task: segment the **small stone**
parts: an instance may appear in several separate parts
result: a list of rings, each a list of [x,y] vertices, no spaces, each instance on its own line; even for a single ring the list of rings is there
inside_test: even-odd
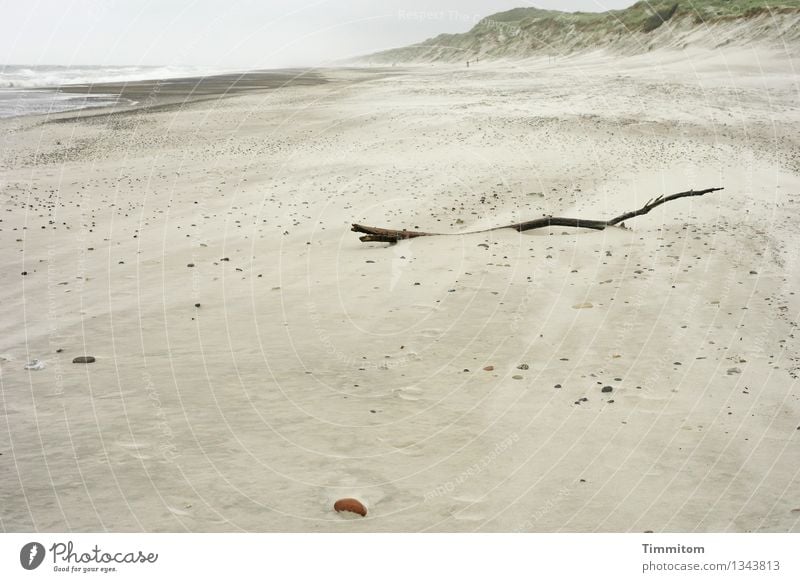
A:
[[[85,363],[83,364],[94,363],[96,360],[96,358],[92,356],[80,356],[73,359],[72,363]]]
[[[737,367],[732,367],[727,370],[727,375],[732,375],[739,374],[741,373],[741,369]]]
[[[511,377],[515,380],[522,380],[523,378],[523,376],[521,375],[515,375]]]
[[[610,393],[613,391],[613,387],[611,386],[604,386],[601,390],[602,393]]]
[[[201,304],[200,303],[196,303],[193,305],[197,308],[200,308],[201,306]]]
[[[355,513],[363,517],[367,515],[367,510],[363,503],[355,499],[349,498],[341,499],[335,502],[334,507],[335,511],[340,512],[350,512]]]
[[[573,309],[582,309],[593,308],[593,304],[590,302],[584,302],[586,303],[582,303],[574,305],[573,304]]]
[[[524,363],[517,366],[517,369],[522,370],[527,370],[529,369],[529,365]]]
[[[196,266],[195,265],[194,263],[188,263],[187,266],[188,268],[192,268]]]
[[[562,385],[560,384],[555,384],[554,388],[557,389],[561,389],[562,387]]]
[[[25,271],[21,272],[22,277],[23,276],[25,276],[29,273],[26,271]]]
[[[483,370],[489,372],[494,370],[494,366],[490,365],[485,367],[484,366]]]

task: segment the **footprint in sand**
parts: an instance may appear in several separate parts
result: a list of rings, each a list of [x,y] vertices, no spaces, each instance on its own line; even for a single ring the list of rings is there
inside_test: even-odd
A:
[[[392,443],[387,441],[383,441],[389,446],[399,453],[409,457],[417,457],[422,456],[424,452],[422,447],[414,441],[402,442],[404,441]]]
[[[421,398],[422,394],[422,390],[420,388],[413,386],[407,386],[409,387],[397,388],[392,391],[394,395],[403,400],[410,401],[417,401]]]
[[[442,337],[442,331],[439,329],[425,329],[418,332],[421,337],[435,339]]]
[[[473,503],[468,505],[464,509],[452,511],[453,518],[459,521],[474,522],[483,522],[488,520],[489,512],[487,508],[482,503]]]
[[[151,447],[149,443],[129,443],[117,441],[115,445],[121,449],[129,456],[138,460],[148,460],[152,459],[152,455],[146,454],[143,451]]]

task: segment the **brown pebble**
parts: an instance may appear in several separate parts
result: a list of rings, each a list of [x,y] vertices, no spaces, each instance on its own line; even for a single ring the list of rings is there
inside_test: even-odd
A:
[[[484,371],[492,371],[494,370],[494,366],[490,365],[483,368]]]
[[[367,510],[363,503],[353,498],[344,498],[346,499],[341,499],[335,502],[334,507],[337,512],[342,512],[346,511],[358,514],[363,517],[367,515]]]
[[[96,361],[95,357],[91,356],[81,356],[73,359],[72,363],[93,363]]]

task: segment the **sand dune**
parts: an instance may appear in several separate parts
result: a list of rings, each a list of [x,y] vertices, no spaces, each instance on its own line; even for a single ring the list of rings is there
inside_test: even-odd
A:
[[[331,70],[325,84],[251,93],[176,108],[2,121],[0,254],[5,274],[0,293],[2,420],[0,424],[0,524],[5,531],[798,531],[799,348],[797,339],[800,178],[796,72],[786,54],[752,47],[742,50],[662,52],[622,60],[602,55],[461,68],[419,67],[378,75]],[[637,207],[656,195],[722,185],[724,192],[668,204],[626,226],[600,232],[559,229],[416,239],[393,246],[359,243],[349,223],[458,232],[549,214],[606,218]],[[333,502],[342,497],[358,497],[370,510],[366,518],[334,513]],[[22,369],[34,357],[47,365],[40,371]],[[93,364],[72,364],[82,354],[97,357]]]

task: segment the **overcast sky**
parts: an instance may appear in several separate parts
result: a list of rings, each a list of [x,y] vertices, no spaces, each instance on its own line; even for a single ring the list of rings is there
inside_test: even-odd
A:
[[[567,10],[599,11],[631,5],[634,0],[543,0],[536,2],[516,0],[0,0],[0,64],[196,65],[259,68],[290,66],[323,65],[337,59],[418,42],[442,32],[462,32],[468,30],[481,18],[496,12],[520,6]]]

